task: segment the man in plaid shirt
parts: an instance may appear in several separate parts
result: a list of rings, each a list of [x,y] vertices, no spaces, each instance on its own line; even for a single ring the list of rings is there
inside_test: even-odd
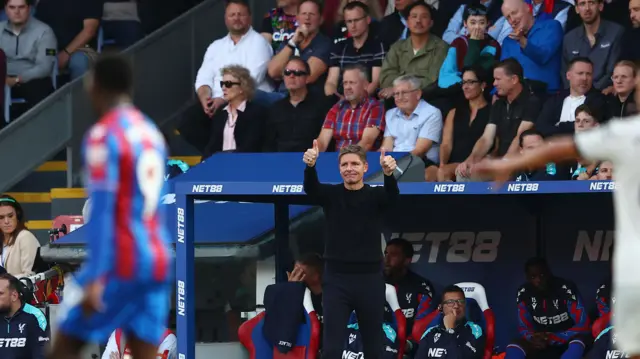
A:
[[[322,130],[318,138],[319,150],[326,152],[331,142],[335,139],[335,151],[349,145],[358,144],[368,151],[377,150],[381,142],[381,135],[384,131],[385,125],[385,112],[382,103],[367,94],[367,87],[369,83],[367,76],[367,70],[358,64],[345,68],[343,75],[344,98],[332,107],[325,119]]]

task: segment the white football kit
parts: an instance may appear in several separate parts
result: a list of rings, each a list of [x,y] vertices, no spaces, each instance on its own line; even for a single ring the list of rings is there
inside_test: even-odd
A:
[[[615,188],[613,195],[615,218],[615,248],[612,265],[613,271],[613,283],[612,306],[613,313],[619,313],[614,319],[615,330],[618,338],[618,349],[633,355],[640,355],[640,311],[638,307],[640,299],[640,237],[640,115],[613,120],[597,128],[576,134],[575,140],[578,151],[583,158],[593,160],[610,160],[614,165]]]

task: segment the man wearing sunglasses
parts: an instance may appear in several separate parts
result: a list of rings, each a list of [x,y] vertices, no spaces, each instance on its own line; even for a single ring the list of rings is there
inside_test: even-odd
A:
[[[476,359],[480,359],[484,357],[485,337],[481,327],[466,318],[466,300],[463,290],[459,287],[455,285],[450,285],[443,290],[442,301],[438,308],[441,313],[441,318],[438,324],[427,329],[420,340],[419,346],[415,359],[437,358]]]

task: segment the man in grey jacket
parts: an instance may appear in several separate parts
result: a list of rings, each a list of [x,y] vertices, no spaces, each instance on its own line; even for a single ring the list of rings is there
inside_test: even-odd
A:
[[[601,13],[604,7],[604,0],[576,0],[576,10],[582,20],[583,24],[567,33],[564,38],[563,45],[563,57],[561,74],[567,74],[568,66],[572,59],[578,57],[588,57],[593,64],[593,87],[608,95],[613,90],[611,77],[621,51],[621,41],[624,31],[622,26],[602,18]],[[565,77],[564,81],[565,89],[569,84]]]
[[[34,0],[5,0],[5,11],[9,20],[0,22],[0,48],[5,52],[7,59],[7,75],[5,83],[11,88],[12,98],[24,98],[30,108],[53,92],[52,76],[56,57],[57,42],[52,30],[49,26],[31,16],[31,8]]]

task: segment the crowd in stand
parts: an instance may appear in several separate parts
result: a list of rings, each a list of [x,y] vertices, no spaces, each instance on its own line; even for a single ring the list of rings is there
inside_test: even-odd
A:
[[[0,78],[5,78],[5,86],[0,88],[0,107],[13,104],[10,115],[0,122],[0,129],[4,128],[5,123],[16,118],[52,93],[65,82],[82,76],[86,71],[103,45],[111,45],[123,49],[128,47],[142,38],[145,34],[155,30],[201,0],[180,1],[180,5],[168,5],[162,0],[155,1],[152,8],[148,2],[137,0],[4,0],[4,9],[0,15]]]
[[[321,151],[334,151],[351,144],[359,144],[369,151],[408,152],[424,160],[426,181],[477,181],[469,169],[484,156],[512,156],[540,145],[546,137],[586,130],[613,118],[637,113],[634,95],[639,50],[633,39],[640,31],[640,0],[451,0],[446,2],[415,0],[344,0],[338,5],[326,0],[279,0],[277,6],[266,15],[258,32],[251,25],[251,10],[244,0],[227,0],[224,18],[229,33],[209,45],[194,83],[199,101],[186,114],[179,128],[181,135],[206,157],[221,151],[252,152],[303,152],[317,139]],[[568,165],[552,164],[517,175],[517,181],[612,178],[611,164],[580,162]],[[325,5],[334,7],[335,13],[328,13]]]

